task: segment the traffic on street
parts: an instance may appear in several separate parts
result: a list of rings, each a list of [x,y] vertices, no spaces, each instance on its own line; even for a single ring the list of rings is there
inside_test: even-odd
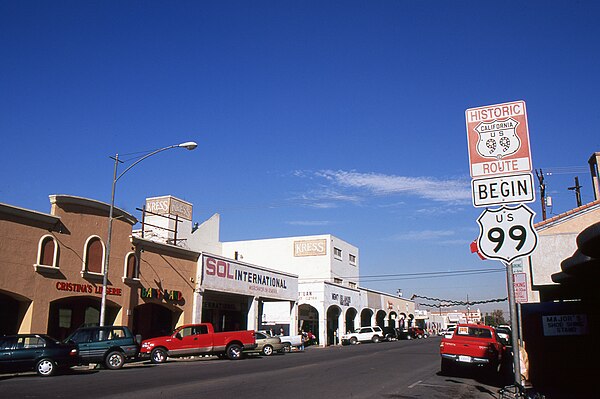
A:
[[[119,371],[96,367],[77,367],[51,378],[37,378],[33,372],[1,375],[0,382],[4,397],[53,398],[84,395],[89,398],[124,398],[137,397],[152,398],[175,397],[181,398],[218,397],[262,398],[266,397],[297,398],[344,397],[363,398],[415,397],[446,399],[454,398],[479,399],[497,397],[499,389],[506,384],[506,376],[499,374],[494,376],[475,370],[458,370],[450,376],[440,373],[439,347],[442,337],[434,336],[427,339],[385,341],[343,346],[318,347],[310,346],[303,351],[294,351],[285,354],[277,353],[270,356],[248,355],[244,361],[221,360],[216,356],[199,356],[170,359],[163,364],[155,364],[148,360],[128,363]]]

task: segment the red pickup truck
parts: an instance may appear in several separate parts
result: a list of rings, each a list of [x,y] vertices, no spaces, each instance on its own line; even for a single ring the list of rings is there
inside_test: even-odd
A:
[[[141,345],[140,357],[149,357],[153,363],[162,363],[166,361],[168,357],[177,357],[201,355],[212,355],[226,356],[233,361],[242,358],[242,351],[253,349],[257,346],[254,331],[250,330],[243,331],[215,332],[212,324],[208,323],[201,323],[199,324],[191,324],[178,327],[171,335],[144,340]]]
[[[474,324],[458,324],[452,338],[443,338],[440,344],[441,364],[441,370],[442,374],[448,374],[454,366],[464,365],[485,367],[491,372],[497,372],[501,364],[504,347],[493,328],[489,326]]]

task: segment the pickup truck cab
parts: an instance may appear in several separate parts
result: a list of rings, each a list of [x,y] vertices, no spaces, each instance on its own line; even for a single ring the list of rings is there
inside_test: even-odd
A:
[[[144,340],[141,345],[140,356],[145,357],[149,356],[152,363],[164,363],[168,357],[177,357],[203,355],[211,355],[226,356],[233,361],[241,358],[243,350],[251,350],[257,347],[254,331],[250,330],[241,331],[215,332],[212,324],[208,323],[201,323],[199,324],[190,324],[181,326],[174,330],[171,335]]]
[[[451,338],[443,338],[440,344],[441,364],[441,370],[442,374],[448,374],[454,366],[474,366],[485,367],[491,372],[497,372],[501,364],[504,347],[493,328],[489,326],[474,324],[458,324]]]
[[[384,336],[383,330],[378,326],[370,326],[366,327],[362,327],[357,329],[353,332],[341,335],[340,339],[341,339],[342,344],[356,344],[360,342],[372,342],[376,343],[381,341]]]

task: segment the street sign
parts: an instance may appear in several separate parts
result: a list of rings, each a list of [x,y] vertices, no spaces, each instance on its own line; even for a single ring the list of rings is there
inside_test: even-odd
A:
[[[533,184],[533,177],[531,173],[524,173],[522,174],[490,177],[475,179],[472,180],[472,193],[473,205],[476,207],[484,207],[494,205],[502,205],[516,203],[531,202],[535,201],[535,192]]]
[[[527,284],[527,277],[526,273],[513,273],[513,281],[515,297],[515,303],[528,303]]]
[[[524,100],[469,109],[465,111],[469,154],[470,168],[470,173],[473,178],[484,176],[502,175],[528,172],[532,169],[526,108]]]
[[[511,207],[503,206],[494,210],[486,209],[477,220],[480,227],[480,233],[478,239],[478,248],[485,258],[501,260],[508,263],[517,258],[531,254],[537,245],[537,234],[533,226],[533,219],[536,213],[522,204],[516,207]]]

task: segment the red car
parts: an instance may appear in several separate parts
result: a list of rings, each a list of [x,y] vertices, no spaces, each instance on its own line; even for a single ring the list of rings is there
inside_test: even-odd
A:
[[[140,356],[145,357],[149,356],[152,363],[162,363],[166,361],[168,357],[176,357],[202,355],[212,355],[227,356],[229,359],[236,360],[241,358],[243,350],[251,350],[257,347],[255,332],[251,330],[239,331],[215,332],[212,324],[208,323],[184,325],[176,329],[171,335],[144,340],[141,345]]]
[[[504,347],[495,331],[493,327],[476,324],[458,324],[452,338],[443,338],[440,344],[441,364],[441,371],[444,375],[448,373],[455,367],[466,366],[485,367],[491,372],[498,372],[501,364]]]

